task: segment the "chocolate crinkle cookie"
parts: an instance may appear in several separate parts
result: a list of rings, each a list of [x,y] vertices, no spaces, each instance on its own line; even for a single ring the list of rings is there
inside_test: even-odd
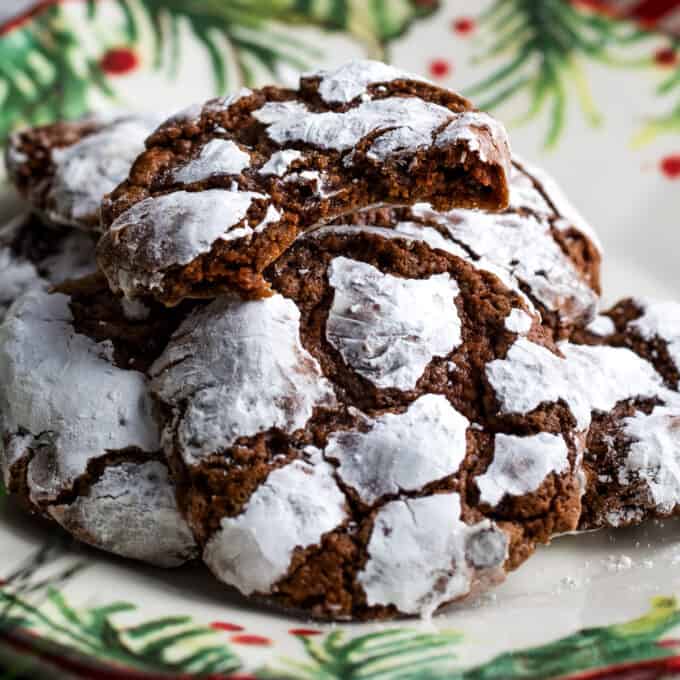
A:
[[[601,248],[595,232],[571,204],[554,180],[544,171],[514,158],[510,180],[509,208],[501,213],[455,209],[447,212],[437,212],[429,204],[418,204],[410,208],[384,208],[361,211],[339,218],[335,223],[364,224],[389,228],[403,234],[421,234],[432,247],[442,249],[474,262],[476,266],[496,274],[505,284],[524,296],[528,305],[540,314],[544,325],[552,330],[556,338],[567,337],[574,327],[588,323],[595,315],[599,300]]]
[[[0,320],[1,322],[13,301],[25,291],[37,288],[44,288],[71,278],[77,278],[96,271],[95,244],[92,238],[88,235],[76,230],[58,230],[47,228],[35,215],[25,214],[16,217],[0,227]]]
[[[166,311],[160,316],[138,303],[122,302],[111,295],[102,276],[96,275],[61,286],[53,293],[38,288],[23,295],[11,309],[0,329],[0,466],[7,489],[15,494],[30,510],[56,522],[80,540],[110,552],[164,566],[176,566],[195,555],[194,539],[177,506],[172,480],[162,452],[145,369],[176,325],[176,317]]]
[[[582,344],[580,351],[608,357],[612,365],[612,379],[625,384],[628,395],[613,407],[601,409],[594,417],[588,438],[585,465],[588,481],[581,524],[582,529],[625,526],[651,518],[664,518],[680,512],[680,396],[678,390],[680,359],[680,304],[642,299],[624,299],[574,334],[573,341]]]
[[[505,368],[521,357],[511,376],[526,389],[545,363],[558,373],[567,363],[522,297],[475,263],[431,246],[423,233],[401,234],[393,230],[356,226],[327,226],[298,239],[285,255],[262,273],[274,294],[254,301],[228,295],[192,309],[150,368],[151,389],[165,418],[162,441],[177,480],[179,503],[202,550],[204,561],[221,581],[254,598],[315,617],[335,619],[381,619],[403,614],[426,614],[499,581],[552,535],[575,529],[580,512],[583,424],[570,409],[571,389],[562,379],[521,415],[509,412],[506,399],[512,389]]]
[[[127,113],[107,118],[95,117],[73,122],[65,121],[19,131],[10,137],[5,154],[6,165],[10,178],[20,193],[43,220],[53,225],[72,227],[96,232],[100,230],[100,205],[103,197],[127,177],[132,163],[144,149],[144,140],[163,119],[156,115]]]
[[[302,77],[297,91],[273,86],[254,91],[248,90],[186,110],[166,122],[147,140],[147,150],[135,161],[128,178],[102,203],[103,234],[97,257],[114,291],[122,291],[128,298],[152,296],[170,306],[187,297],[208,297],[232,289],[243,297],[258,298],[272,293],[262,271],[284,253],[299,233],[350,211],[378,204],[400,205],[429,200],[438,210],[457,207],[501,210],[507,206],[510,156],[505,129],[490,116],[472,110],[471,104],[461,96],[379,62],[355,61],[331,71],[323,71]]]

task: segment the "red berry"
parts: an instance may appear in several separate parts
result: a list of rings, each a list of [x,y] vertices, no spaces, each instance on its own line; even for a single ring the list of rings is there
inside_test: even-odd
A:
[[[678,63],[679,59],[678,54],[673,48],[668,47],[666,48],[661,48],[655,52],[654,59],[657,64],[661,66],[673,66]]]
[[[113,48],[105,53],[99,61],[99,65],[102,71],[111,75],[122,75],[134,70],[138,65],[139,59],[136,53],[132,50],[128,48]]]
[[[445,78],[451,71],[451,67],[450,63],[446,60],[442,59],[435,59],[430,62],[429,70],[431,75],[436,78]]]
[[[468,35],[474,31],[476,27],[475,21],[468,17],[460,17],[452,22],[453,31],[461,35]]]
[[[242,634],[244,635],[235,635],[230,638],[233,643],[238,644],[258,646],[270,646],[273,642],[268,638],[256,635]]]
[[[670,179],[680,179],[680,154],[675,154],[666,157],[660,161],[660,169],[665,176]]]
[[[210,627],[216,630],[231,632],[236,632],[244,630],[242,626],[234,624],[228,622],[216,621],[210,624]]]

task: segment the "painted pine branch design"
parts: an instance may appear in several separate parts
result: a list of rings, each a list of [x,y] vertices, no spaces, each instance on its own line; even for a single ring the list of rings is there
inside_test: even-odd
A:
[[[525,115],[515,122],[527,123],[548,108],[549,125],[545,138],[546,147],[555,145],[564,127],[568,96],[573,91],[586,118],[593,124],[600,123],[600,114],[593,100],[589,85],[583,71],[583,60],[587,59],[615,63],[616,59],[609,50],[641,41],[646,35],[636,27],[595,12],[585,11],[565,0],[496,0],[480,18],[480,29],[491,35],[491,44],[477,57],[476,62],[483,62],[507,54],[507,63],[499,67],[489,76],[468,89],[467,94],[481,98],[479,104],[481,109],[492,109],[522,93],[528,93],[530,103]]]
[[[60,589],[86,566],[81,562],[71,563],[59,569],[54,568],[56,562],[63,554],[63,545],[59,542],[45,547],[32,556],[5,580],[0,590],[0,636],[17,630],[29,631],[40,639],[62,645],[65,650],[74,651],[103,663],[113,663],[127,669],[152,672],[190,673],[197,675],[234,673],[242,663],[217,632],[208,627],[195,624],[189,616],[176,616],[154,619],[139,624],[123,626],[115,622],[115,616],[136,611],[135,605],[125,602],[118,602],[86,609],[77,609],[70,605]],[[43,569],[49,567],[49,575],[41,576]]]
[[[185,25],[209,57],[214,83],[214,95],[256,84],[260,73],[266,74],[266,80],[279,80],[285,69],[303,70],[318,63],[322,50],[291,34],[291,27],[307,26],[345,34],[362,45],[367,55],[386,59],[389,43],[406,32],[414,22],[433,13],[438,7],[438,0],[280,0],[242,0],[235,2],[220,0],[106,0],[119,10],[120,24],[107,26],[107,34],[119,35],[124,44],[108,53],[94,57],[87,54],[83,39],[59,2],[38,3],[35,9],[0,26],[0,145],[12,128],[78,117],[89,111],[94,91],[113,100],[118,97],[109,77],[136,67],[135,51],[148,29],[154,37],[154,67],[174,78],[187,45],[183,44],[181,25]],[[86,30],[96,30],[102,0],[87,0],[83,5]]]

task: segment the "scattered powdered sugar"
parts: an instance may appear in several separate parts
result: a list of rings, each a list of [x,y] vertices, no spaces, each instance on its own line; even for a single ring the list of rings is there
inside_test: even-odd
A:
[[[299,150],[293,149],[284,149],[279,151],[274,152],[269,159],[258,171],[258,173],[265,176],[270,175],[283,176],[294,161],[301,159],[303,155]]]
[[[671,406],[656,406],[649,415],[638,411],[634,416],[623,419],[623,432],[631,440],[622,466],[618,471],[618,480],[621,485],[627,485],[640,480],[646,483],[656,508],[660,512],[671,512],[680,502],[680,401],[676,399]]]
[[[608,572],[618,572],[627,570],[633,567],[634,563],[631,557],[622,553],[621,555],[610,555],[602,562]]]
[[[367,92],[368,87],[375,84],[384,83],[399,79],[430,83],[420,76],[411,74],[379,61],[367,60],[353,60],[335,69],[326,71],[322,70],[316,72],[304,74],[304,77],[319,77],[318,93],[326,103],[347,103]]]
[[[250,154],[244,151],[232,140],[218,139],[213,139],[202,147],[197,158],[192,159],[174,171],[173,177],[175,181],[187,184],[204,180],[215,175],[227,175],[238,174],[250,166]]]
[[[165,567],[178,566],[194,556],[196,548],[191,531],[178,510],[173,486],[166,464],[153,460],[142,463],[125,462],[107,467],[85,496],[78,496],[70,505],[58,505],[50,508],[49,513],[59,524],[82,540],[97,547],[125,557],[141,560]]]
[[[335,459],[340,463],[337,474],[346,484],[354,489],[364,503],[371,504],[388,494],[397,494],[403,490],[418,490],[430,483],[456,473],[466,454],[466,433],[469,420],[455,409],[444,396],[430,394],[421,397],[411,404],[406,412],[399,414],[387,413],[367,421],[368,431],[345,431],[332,434],[324,453],[327,458]]]
[[[110,123],[97,132],[90,134],[71,146],[54,149],[51,154],[55,169],[51,187],[48,196],[48,218],[55,223],[82,227],[82,220],[93,220],[97,218],[102,198],[127,177],[132,163],[144,149],[144,140],[155,128],[160,121],[156,116],[126,116]]]
[[[395,605],[402,613],[429,615],[442,605],[468,594],[476,581],[480,571],[491,572],[493,578],[500,579],[507,554],[507,537],[488,518],[470,526],[460,519],[461,511],[460,496],[456,493],[447,493],[413,499],[395,500],[386,504],[378,511],[368,546],[368,561],[357,578],[364,590],[369,605]]]
[[[610,317],[600,314],[593,319],[586,327],[587,331],[601,337],[604,337],[609,335],[615,333],[616,329],[614,322]]]
[[[504,324],[506,329],[519,335],[526,335],[532,327],[533,321],[532,317],[524,311],[518,308],[513,308],[506,318]]]
[[[0,330],[0,417],[3,438],[10,443],[11,455],[5,456],[7,465],[34,452],[28,468],[28,484],[33,501],[51,500],[62,491],[69,489],[91,460],[108,452],[134,447],[146,451],[155,451],[160,447],[157,426],[152,414],[152,405],[145,376],[138,372],[116,368],[107,358],[110,348],[74,331],[68,297],[61,294],[48,294],[43,291],[33,291],[24,295],[13,307]]]
[[[649,363],[626,348],[580,346],[562,342],[559,347],[567,359],[561,358],[546,348],[519,337],[510,348],[505,359],[497,359],[487,364],[486,373],[503,413],[529,413],[543,403],[563,401],[568,405],[580,429],[584,430],[590,425],[591,411],[609,411],[621,400],[636,397],[653,397],[666,393],[660,377]]]
[[[537,491],[550,473],[559,474],[569,469],[568,448],[562,436],[542,432],[534,435],[526,436],[508,435],[501,433],[495,435],[494,455],[491,463],[484,474],[477,477],[476,482],[480,492],[480,500],[494,507],[498,505],[506,495],[513,496],[522,496]]]
[[[679,371],[680,369],[680,304],[670,301],[662,302],[640,299],[635,299],[636,304],[642,309],[643,313],[638,319],[629,322],[628,327],[638,333],[646,340],[651,340],[657,337],[666,342],[668,354]]]
[[[260,193],[242,191],[229,191],[222,189],[211,189],[199,192],[179,191],[142,200],[123,213],[114,222],[105,238],[125,249],[116,267],[116,284],[127,294],[132,294],[140,282],[156,288],[160,283],[159,274],[173,266],[186,264],[200,255],[209,252],[216,240],[231,240],[248,236],[254,231],[247,223],[241,224],[254,200],[267,198]]]
[[[295,549],[319,544],[323,536],[343,523],[346,519],[345,500],[333,477],[333,468],[322,460],[318,450],[311,450],[309,462],[299,460],[273,471],[251,496],[243,512],[239,516],[223,518],[219,529],[207,543],[203,556],[205,562],[217,577],[247,595],[254,592],[269,593],[277,581],[286,575]]]
[[[380,388],[412,389],[433,357],[446,355],[461,344],[461,321],[455,305],[455,298],[459,292],[458,284],[446,273],[434,275],[427,279],[407,279],[386,274],[371,265],[340,256],[334,259],[329,266],[329,282],[335,291],[326,326],[326,338],[341,354],[346,363],[364,377]]]
[[[259,300],[243,301],[234,297],[223,297],[192,313],[182,324],[151,369],[153,389],[162,401],[177,410],[177,422],[172,426],[181,455],[188,465],[196,464],[205,456],[223,451],[233,445],[239,437],[252,436],[275,427],[289,433],[304,426],[315,407],[334,404],[334,393],[331,385],[324,377],[317,361],[302,347],[299,336],[300,312],[292,301],[279,295]]]

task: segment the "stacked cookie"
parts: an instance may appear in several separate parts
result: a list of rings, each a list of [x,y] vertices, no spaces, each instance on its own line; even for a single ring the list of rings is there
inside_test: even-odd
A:
[[[631,300],[598,317],[600,247],[594,233],[548,176],[511,155],[503,127],[454,93],[377,62],[356,62],[302,78],[298,91],[267,86],[189,108],[159,125],[136,152],[155,121],[128,117],[30,129],[11,140],[7,165],[15,184],[34,208],[34,216],[8,227],[1,256],[12,264],[0,276],[4,298],[17,298],[0,327],[0,458],[6,485],[32,511],[53,520],[82,541],[124,556],[171,567],[199,555],[219,580],[252,598],[321,618],[366,619],[428,613],[499,581],[556,534],[671,514],[677,377],[669,308]],[[95,234],[99,272],[80,276],[91,265]]]

